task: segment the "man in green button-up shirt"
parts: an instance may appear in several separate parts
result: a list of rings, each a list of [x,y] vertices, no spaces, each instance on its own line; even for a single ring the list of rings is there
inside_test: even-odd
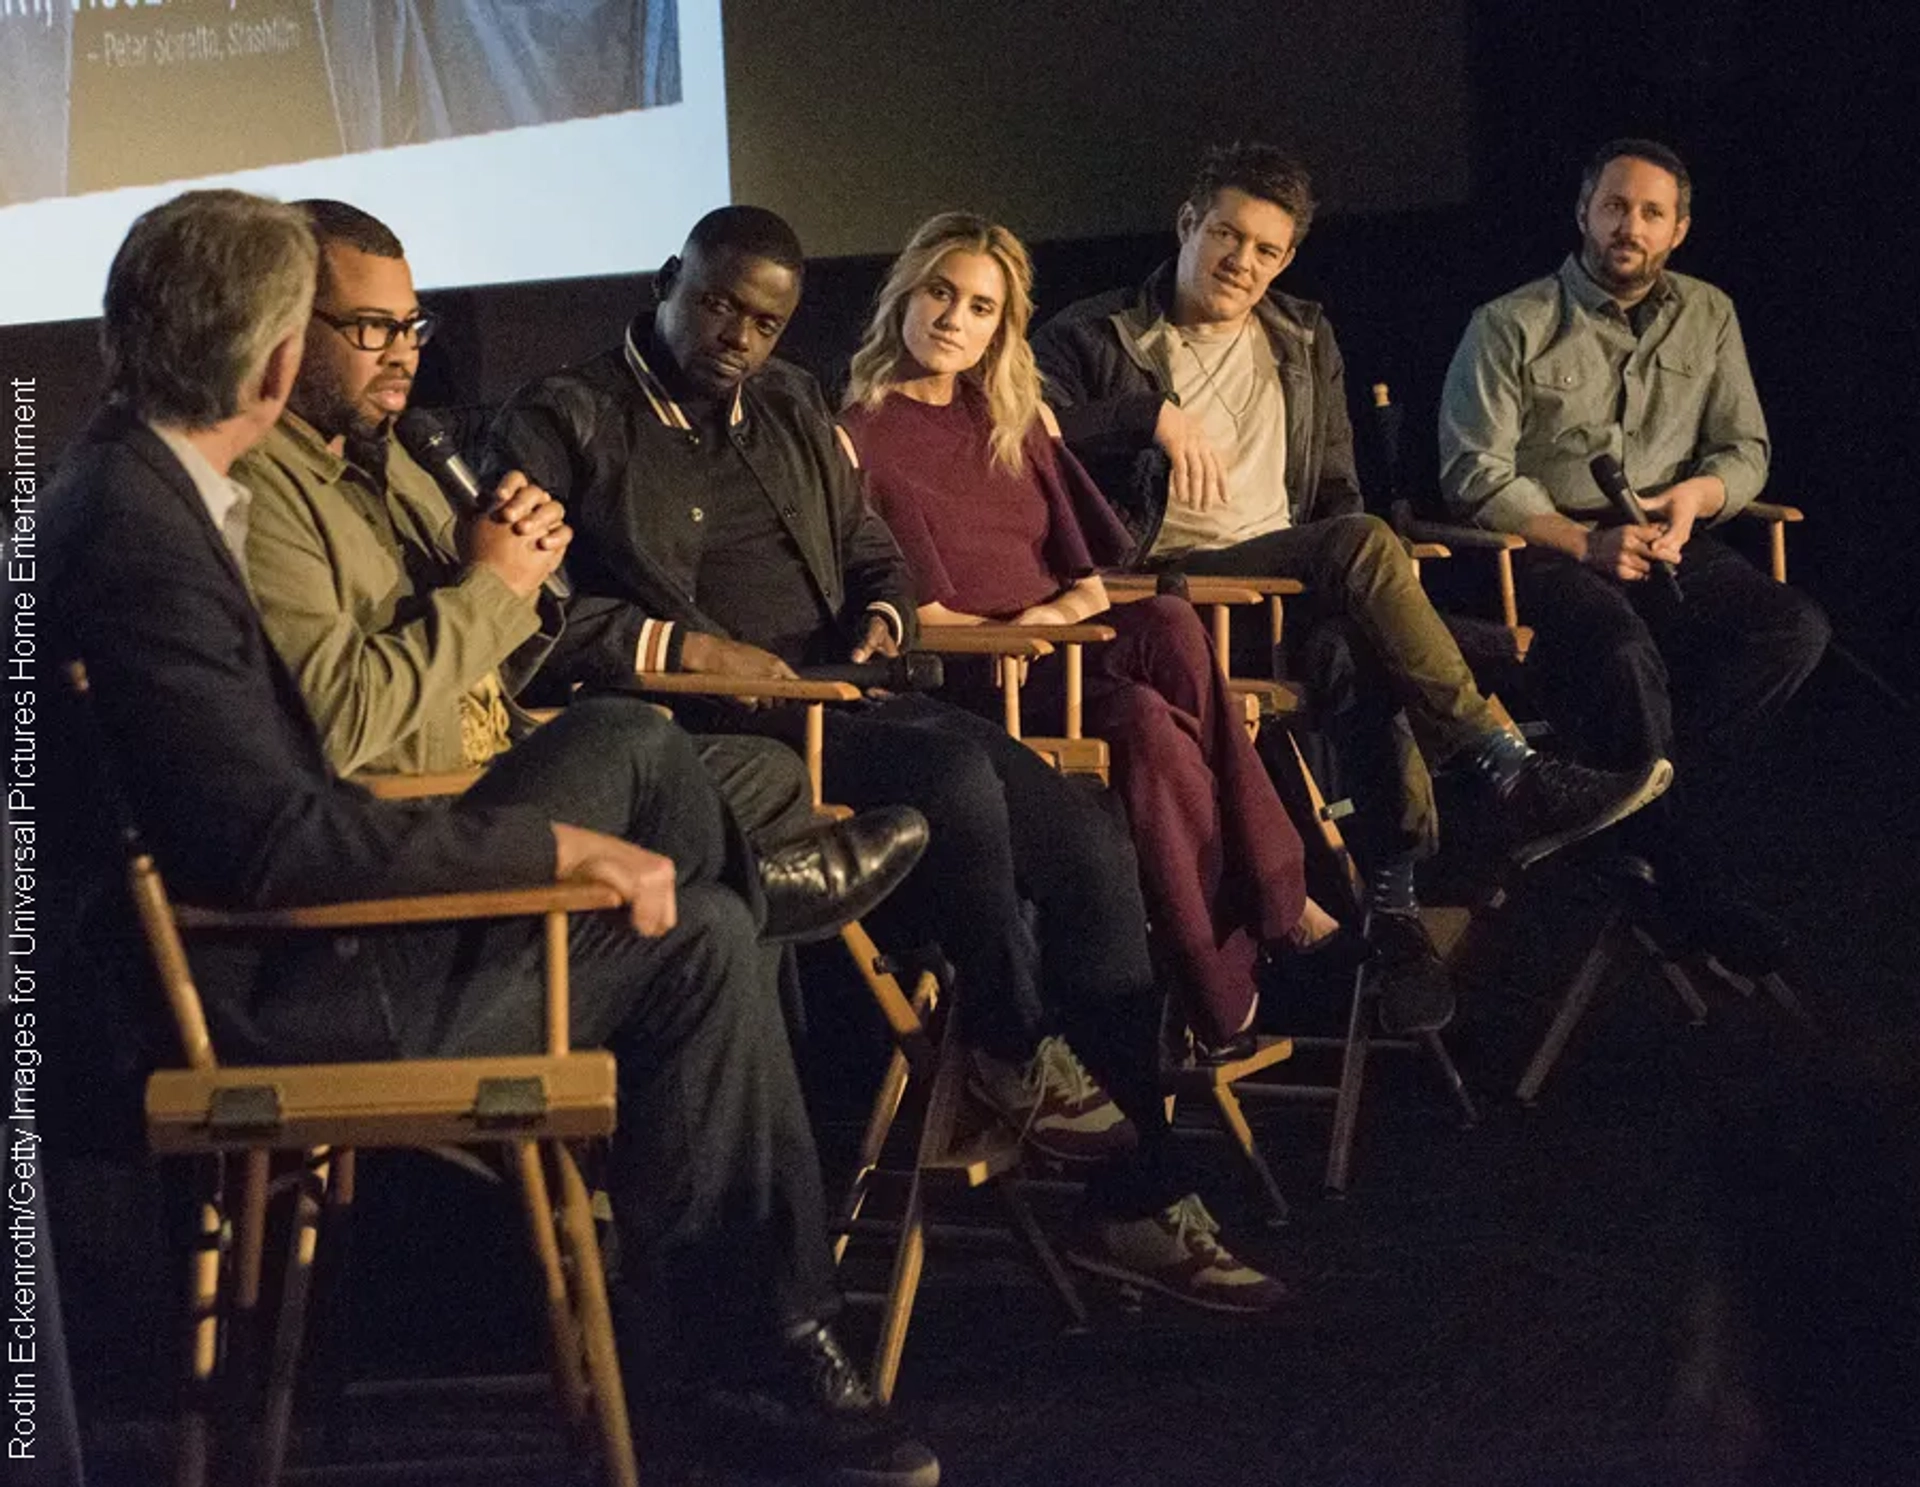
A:
[[[1680,931],[1750,970],[1771,969],[1785,952],[1784,932],[1732,892],[1713,850],[1709,818],[1697,802],[1723,763],[1750,745],[1757,726],[1788,700],[1821,656],[1828,634],[1825,617],[1807,598],[1770,580],[1706,532],[1755,499],[1766,481],[1769,441],[1732,301],[1715,287],[1665,268],[1690,228],[1691,180],[1676,154],[1651,140],[1620,140],[1603,147],[1585,171],[1576,212],[1582,243],[1554,275],[1527,284],[1476,311],[1448,371],[1440,419],[1441,484],[1452,509],[1476,523],[1528,539],[1515,564],[1521,605],[1537,636],[1529,667],[1556,722],[1597,763],[1614,769],[1669,754],[1685,786],[1642,816],[1635,835],[1660,874]],[[1648,514],[1646,523],[1619,522],[1588,467],[1601,454],[1618,458]],[[1648,581],[1659,563],[1672,565],[1676,585]]]

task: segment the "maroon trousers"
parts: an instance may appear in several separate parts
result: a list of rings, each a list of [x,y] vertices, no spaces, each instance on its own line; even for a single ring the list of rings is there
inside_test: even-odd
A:
[[[1119,631],[1114,643],[1088,648],[1085,676],[1085,730],[1111,744],[1114,787],[1128,815],[1158,957],[1180,977],[1186,1015],[1202,1040],[1221,1043],[1248,1024],[1255,996],[1254,965],[1262,942],[1284,940],[1296,927],[1305,903],[1303,846],[1245,730],[1239,705],[1227,690],[1208,635],[1192,606],[1183,599],[1160,596],[1116,606],[1095,620]],[[1043,710],[1061,690],[1058,668],[1048,665],[1037,678],[1035,702]]]

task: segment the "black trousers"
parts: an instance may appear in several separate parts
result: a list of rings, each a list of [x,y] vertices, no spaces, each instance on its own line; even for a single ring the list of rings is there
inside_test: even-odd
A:
[[[796,751],[779,741],[747,735],[696,734],[694,739],[702,765],[713,780],[719,794],[757,853],[774,850],[792,841],[815,825],[812,788],[804,761]]]
[[[1725,785],[1728,766],[1754,745],[1763,724],[1791,698],[1824,653],[1831,629],[1821,609],[1804,595],[1770,578],[1708,532],[1694,534],[1676,571],[1683,600],[1675,604],[1659,581],[1621,583],[1560,554],[1532,547],[1515,554],[1516,591],[1522,614],[1537,634],[1525,668],[1530,688],[1554,725],[1590,764],[1624,770],[1665,755],[1677,765],[1674,789],[1631,822],[1633,839],[1658,858],[1668,846],[1681,847],[1693,858],[1711,851],[1703,799]]]
[[[622,1269],[657,1324],[686,1339],[724,1338],[720,1353],[767,1341],[796,1322],[830,1316],[839,1308],[825,1236],[820,1171],[775,987],[776,955],[758,942],[758,893],[744,839],[722,804],[691,737],[643,702],[612,696],[579,702],[499,760],[452,809],[530,804],[560,821],[622,837],[669,856],[676,862],[678,925],[659,939],[641,938],[616,913],[576,917],[570,939],[572,1042],[608,1047],[619,1059],[620,1107],[608,1181],[621,1241]],[[341,1056],[327,1045],[326,992],[346,975],[374,989],[397,1054],[414,1057],[520,1053],[542,1048],[541,927],[523,921],[367,934],[308,948],[263,981],[276,1005],[259,1008],[261,1024],[280,1058]]]
[[[887,935],[939,944],[960,978],[966,1041],[1002,1058],[1025,1059],[1045,1032],[1060,1031],[1142,1135],[1138,1155],[1090,1182],[1090,1199],[1105,1212],[1138,1217],[1177,1198],[1182,1186],[1171,1170],[1158,1075],[1162,995],[1154,979],[1136,862],[1126,828],[1096,790],[1062,777],[996,723],[921,694],[827,714],[824,782],[828,798],[857,807],[911,804],[927,815],[932,833],[926,856],[875,919]]]

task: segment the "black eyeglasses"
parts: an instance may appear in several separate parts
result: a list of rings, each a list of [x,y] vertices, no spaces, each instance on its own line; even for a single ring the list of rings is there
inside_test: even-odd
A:
[[[438,326],[437,318],[429,312],[420,312],[404,322],[387,316],[364,315],[339,318],[314,306],[312,316],[338,331],[360,350],[370,352],[384,352],[404,335],[409,348],[416,349],[426,346]]]

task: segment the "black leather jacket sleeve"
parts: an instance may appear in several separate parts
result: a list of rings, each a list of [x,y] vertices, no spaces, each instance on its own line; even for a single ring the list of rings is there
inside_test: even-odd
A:
[[[1033,351],[1044,380],[1045,397],[1058,418],[1064,440],[1083,458],[1099,459],[1134,454],[1152,443],[1162,405],[1168,397],[1146,372],[1126,357],[1105,314],[1083,311],[1057,317],[1033,337]]]

